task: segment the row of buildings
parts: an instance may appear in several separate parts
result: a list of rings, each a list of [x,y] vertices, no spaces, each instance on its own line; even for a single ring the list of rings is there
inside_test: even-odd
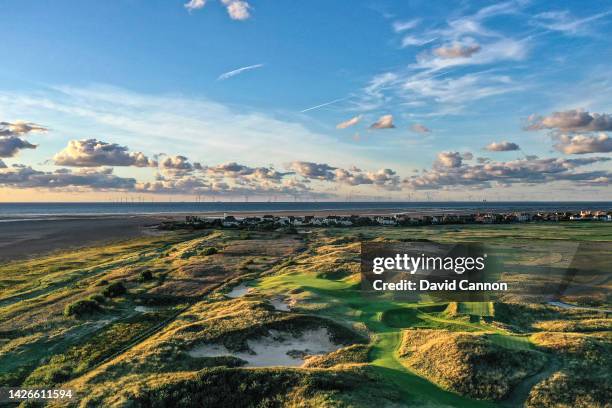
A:
[[[582,211],[578,213],[572,212],[502,213],[448,214],[412,214],[400,213],[388,215],[361,215],[339,216],[334,215],[324,216],[282,216],[268,215],[248,217],[237,217],[230,215],[213,218],[201,218],[197,216],[186,216],[186,224],[193,226],[208,227],[221,227],[232,228],[264,226],[274,227],[331,226],[367,226],[380,225],[384,226],[407,225],[465,224],[490,224],[543,221],[612,221],[612,211]]]

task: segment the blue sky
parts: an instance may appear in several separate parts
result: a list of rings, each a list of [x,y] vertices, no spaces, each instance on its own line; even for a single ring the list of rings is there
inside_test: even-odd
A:
[[[530,1],[486,2],[321,1],[207,0],[156,0],[30,2],[7,0],[0,3],[0,24],[3,28],[0,74],[0,188],[1,200],[86,200],[128,195],[229,197],[327,199],[437,199],[612,199],[609,186],[612,119],[611,33],[612,3],[595,1],[553,3]],[[44,129],[25,129],[16,123],[38,124]]]

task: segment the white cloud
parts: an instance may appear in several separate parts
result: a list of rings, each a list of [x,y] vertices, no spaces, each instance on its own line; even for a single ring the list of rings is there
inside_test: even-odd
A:
[[[561,135],[556,138],[558,142],[554,145],[555,149],[566,154],[577,154],[600,153],[608,153],[612,152],[612,138],[603,132],[596,136],[582,135]]]
[[[359,123],[363,115],[359,115],[352,118],[342,122],[336,125],[337,130],[338,129],[345,129],[349,127],[353,126]]]
[[[393,123],[393,117],[391,114],[387,114],[382,116],[375,122],[369,127],[372,129],[388,129],[395,128],[395,126]]]
[[[478,164],[468,165],[462,163],[461,155],[457,152],[441,152],[431,170],[426,170],[420,174],[405,179],[404,184],[409,188],[421,190],[456,189],[468,187],[479,189],[490,188],[494,186],[529,185],[539,185],[560,182],[567,182],[575,185],[596,186],[607,186],[612,176],[612,172],[606,170],[576,171],[576,169],[593,164],[607,162],[612,159],[604,157],[595,157],[579,159],[545,158],[547,159],[529,158],[505,162],[494,162],[486,160],[478,160]]]
[[[77,189],[83,191],[131,190],[135,186],[136,182],[134,178],[124,178],[113,175],[113,170],[109,168],[101,169],[80,169],[75,172],[68,169],[59,169],[52,172],[48,172],[36,170],[29,166],[21,165],[14,165],[11,167],[0,170],[0,187],[25,188],[38,188],[58,190],[64,191]]]
[[[413,20],[399,21],[395,21],[392,25],[394,32],[398,33],[415,28],[420,22],[420,19],[411,19]]]
[[[118,166],[153,167],[157,167],[157,162],[150,159],[141,152],[130,152],[126,146],[122,146],[115,143],[109,143],[93,139],[84,139],[82,140],[71,140],[68,144],[68,146],[54,156],[53,160],[56,165],[64,166],[83,167]]]
[[[228,14],[231,19],[235,20],[242,21],[246,20],[250,18],[250,12],[251,6],[247,1],[241,0],[221,0],[221,2],[226,9]],[[191,0],[187,3],[183,5],[187,10],[191,12],[191,11],[204,8],[207,3],[207,0]]]
[[[429,133],[432,131],[424,125],[419,123],[418,123],[411,125],[411,131],[418,133]]]
[[[554,112],[548,116],[531,115],[528,119],[526,130],[539,130],[546,129],[557,130],[563,132],[582,132],[605,131],[612,131],[612,114],[602,113],[591,113],[587,111],[579,109],[575,109],[566,111]]]
[[[23,136],[30,133],[45,132],[49,130],[45,127],[31,122],[21,121],[17,121],[13,122],[0,122],[0,136]]]
[[[470,58],[474,54],[480,51],[481,47],[478,45],[464,45],[457,43],[448,46],[444,46],[434,49],[434,53],[439,57],[447,59],[452,58]]]
[[[406,35],[401,39],[401,44],[402,48],[405,48],[411,46],[422,46],[430,43],[436,40],[437,38],[438,37],[428,38],[419,38],[413,35]]]
[[[203,8],[206,4],[208,0],[191,0],[183,6],[190,11]]]
[[[251,7],[246,1],[238,0],[221,0],[226,7],[228,13],[231,19],[236,20],[242,21],[247,19],[251,16],[249,11]]]
[[[558,11],[551,11],[540,13],[535,15],[531,22],[533,25],[544,28],[548,30],[561,32],[567,35],[582,35],[590,33],[592,26],[594,22],[610,15],[612,11],[607,11],[582,18],[574,17],[568,10],[562,10]]]
[[[520,149],[519,145],[515,143],[506,141],[501,141],[503,142],[493,142],[486,146],[485,149],[486,150],[494,152],[505,151],[516,151]]]

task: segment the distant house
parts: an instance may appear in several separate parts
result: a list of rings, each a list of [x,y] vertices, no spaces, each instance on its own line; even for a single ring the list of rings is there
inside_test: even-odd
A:
[[[394,217],[386,216],[380,216],[376,218],[376,221],[381,225],[396,225],[397,223],[396,219]]]
[[[230,215],[231,216],[227,216],[223,219],[222,224],[223,227],[235,227],[239,225],[240,223],[235,217]]]
[[[442,224],[444,220],[444,215],[433,215],[431,218],[431,223],[434,224]]]
[[[351,217],[340,217],[340,218],[336,220],[337,224],[344,226],[352,226],[353,224],[353,219],[352,221]]]
[[[317,226],[325,225],[324,224],[324,219],[317,217],[313,217],[311,221],[311,224]]]
[[[531,215],[527,213],[515,213],[514,216],[516,217],[516,221],[521,222],[526,222],[531,220]]]
[[[261,222],[261,218],[257,217],[247,217],[242,220],[242,223],[248,225],[252,225],[257,224]]]
[[[492,224],[495,220],[495,219],[494,215],[490,214],[479,214],[475,216],[475,222],[485,224]]]
[[[287,225],[291,224],[290,218],[285,216],[282,216],[277,218],[276,222],[282,225]]]

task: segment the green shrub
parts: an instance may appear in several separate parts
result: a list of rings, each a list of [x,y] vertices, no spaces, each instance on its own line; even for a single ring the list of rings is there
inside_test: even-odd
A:
[[[87,299],[95,302],[100,304],[104,303],[106,299],[105,298],[102,294],[98,293],[94,294],[93,294],[87,297]]]
[[[218,253],[218,249],[214,247],[209,247],[202,250],[202,255],[209,256],[209,255],[213,255]]]
[[[147,270],[145,271],[140,272],[139,277],[140,280],[143,281],[149,281],[153,279],[153,274],[151,273],[152,272]]]
[[[93,313],[100,310],[100,306],[96,301],[88,299],[81,299],[67,305],[64,310],[64,316],[74,316],[79,317],[84,315]]]
[[[123,295],[128,291],[123,283],[124,282],[113,282],[105,288],[104,289],[102,293],[105,297],[111,298]]]

